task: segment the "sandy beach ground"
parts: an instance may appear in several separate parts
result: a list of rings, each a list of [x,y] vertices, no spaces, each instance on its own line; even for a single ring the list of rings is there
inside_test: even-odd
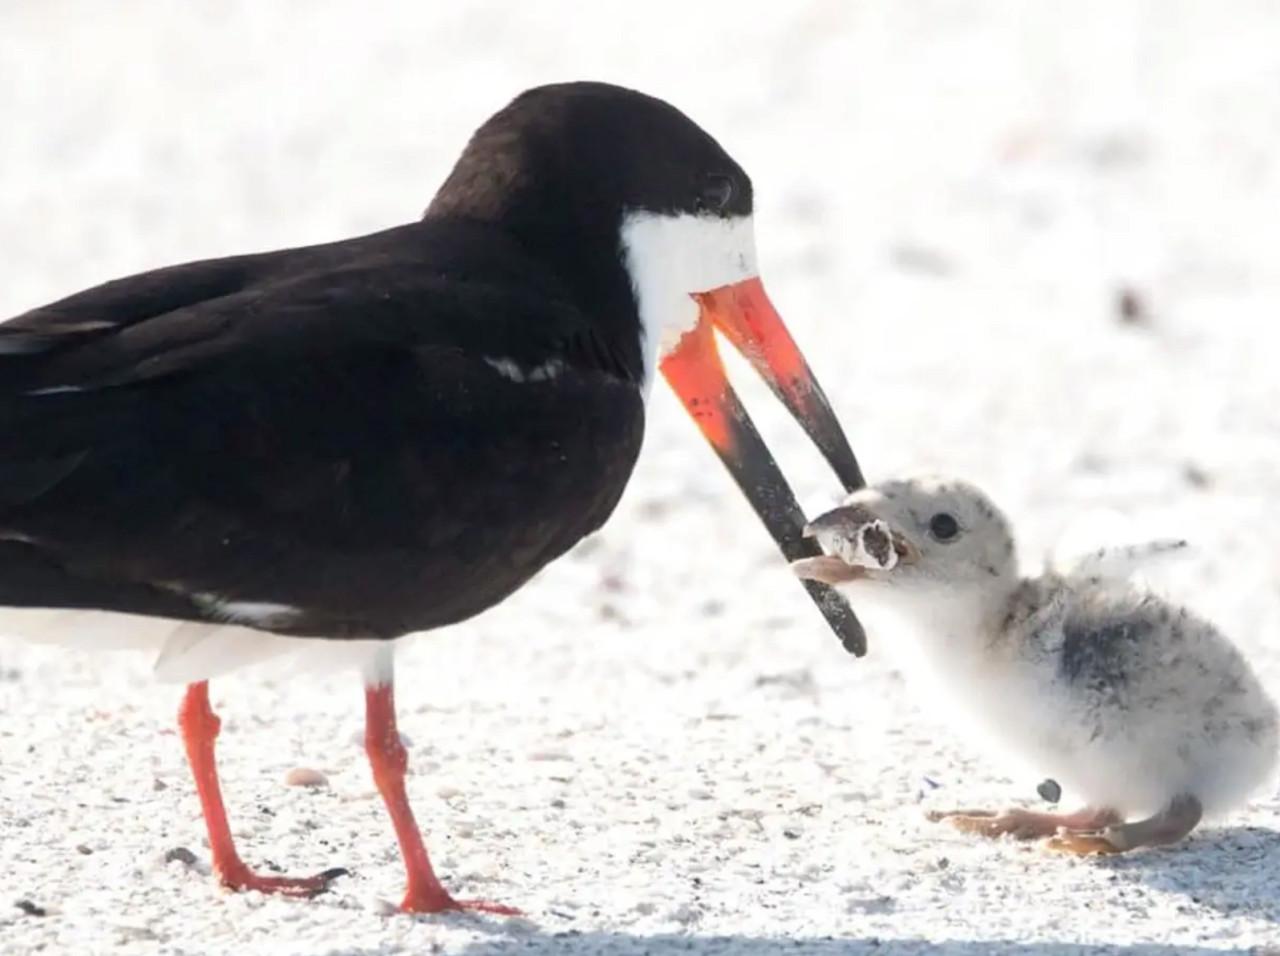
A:
[[[763,277],[837,409],[871,478],[937,468],[975,479],[1012,513],[1029,568],[1077,522],[1115,511],[1141,529],[1191,538],[1196,550],[1156,582],[1224,627],[1280,691],[1280,339],[1280,7],[1266,2],[647,4],[18,3],[0,6],[0,315],[10,315],[111,277],[175,261],[345,237],[418,216],[474,125],[525,86],[568,78],[610,79],[667,97],[709,128],[754,176]],[[246,859],[300,873],[342,864],[354,873],[312,903],[220,894],[208,878],[208,847],[173,721],[181,689],[154,682],[148,659],[0,643],[0,950],[7,954],[741,954],[946,953],[958,956],[1265,952],[1280,945],[1280,801],[1274,791],[1175,849],[1106,862],[1058,858],[1031,846],[976,842],[925,822],[928,807],[1036,799],[1034,776],[1007,774],[917,706],[882,655],[845,656],[692,426],[659,385],[641,464],[612,522],[500,608],[461,627],[405,642],[399,660],[401,726],[411,742],[411,792],[438,866],[454,890],[520,905],[527,920],[389,915],[402,887],[399,858],[359,744],[363,699],[354,673],[314,677],[269,665],[214,683],[225,790]],[[737,375],[758,421],[811,512],[836,500],[829,472],[760,386]],[[323,770],[327,789],[285,787],[287,769]],[[181,846],[196,862],[165,862]]]

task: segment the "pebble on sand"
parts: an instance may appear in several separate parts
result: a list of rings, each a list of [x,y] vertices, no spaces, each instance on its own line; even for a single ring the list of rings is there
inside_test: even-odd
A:
[[[296,767],[291,769],[285,774],[284,783],[288,786],[313,787],[314,788],[327,787],[329,782],[324,773],[314,769],[302,767]]]

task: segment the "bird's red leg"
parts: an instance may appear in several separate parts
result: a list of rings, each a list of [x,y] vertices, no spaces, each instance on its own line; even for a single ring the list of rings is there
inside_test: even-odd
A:
[[[375,783],[388,809],[403,856],[407,873],[407,891],[400,908],[406,912],[431,913],[453,910],[468,910],[504,915],[520,915],[520,911],[497,903],[474,900],[460,901],[453,898],[439,881],[431,865],[427,851],[407,798],[404,784],[407,756],[397,729],[392,680],[388,677],[366,684],[366,727],[365,744]]]
[[[344,869],[332,869],[308,878],[264,877],[253,873],[238,855],[229,826],[221,794],[215,759],[215,741],[220,729],[220,720],[209,705],[207,681],[189,684],[179,712],[179,722],[186,752],[192,770],[208,831],[213,871],[223,886],[236,890],[256,890],[261,892],[307,897],[323,892],[334,877],[346,874]]]

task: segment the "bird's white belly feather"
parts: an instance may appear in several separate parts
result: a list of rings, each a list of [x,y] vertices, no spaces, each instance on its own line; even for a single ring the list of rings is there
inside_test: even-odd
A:
[[[154,655],[154,673],[163,682],[184,683],[216,678],[243,667],[287,657],[291,667],[310,673],[368,668],[388,642],[379,640],[333,640],[284,636],[229,623],[196,622],[108,612],[55,609],[0,608],[0,638],[54,645],[92,653],[130,649]]]

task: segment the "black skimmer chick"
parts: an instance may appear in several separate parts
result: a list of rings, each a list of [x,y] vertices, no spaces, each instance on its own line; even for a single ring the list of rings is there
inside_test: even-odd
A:
[[[302,879],[258,876],[237,855],[221,799],[213,752],[220,721],[209,705],[207,679],[310,639],[351,651],[365,671],[368,755],[403,853],[408,875],[405,911],[507,908],[453,899],[434,874],[405,793],[406,756],[396,729],[390,643],[396,637],[465,620],[502,600],[608,519],[640,453],[649,387],[661,371],[791,559],[807,553],[799,507],[723,374],[713,332],[739,347],[810,434],[847,488],[862,485],[859,468],[831,409],[761,285],[752,237],[752,181],[715,140],[673,107],[655,98],[601,83],[539,87],[522,94],[479,128],[420,221],[347,241],[173,266],[107,283],[0,324],[0,605],[9,608],[5,630],[30,636],[49,609],[100,613],[133,644],[159,647],[158,672],[189,684],[180,712],[181,731],[208,827],[214,871],[226,887],[299,895],[323,891],[334,871]],[[856,647],[862,633],[846,604],[824,587],[811,591],[846,642]],[[67,620],[53,638],[106,647],[98,622]]]
[[[885,648],[898,647],[905,674],[952,718],[967,718],[975,737],[1043,771],[1085,805],[1075,813],[957,811],[930,815],[987,836],[1052,837],[1051,848],[1078,853],[1113,853],[1179,841],[1204,818],[1235,809],[1269,778],[1277,762],[1277,708],[1239,651],[1209,622],[1136,586],[1130,576],[1136,562],[1177,550],[1184,542],[1157,542],[1147,547],[1097,551],[1067,570],[1020,579],[1009,522],[980,490],[956,480],[922,479],[885,482],[852,494],[844,506],[815,519],[809,530],[830,554],[795,563],[797,574],[836,585],[858,601],[859,610]],[[893,546],[887,551],[874,546],[886,532]]]

